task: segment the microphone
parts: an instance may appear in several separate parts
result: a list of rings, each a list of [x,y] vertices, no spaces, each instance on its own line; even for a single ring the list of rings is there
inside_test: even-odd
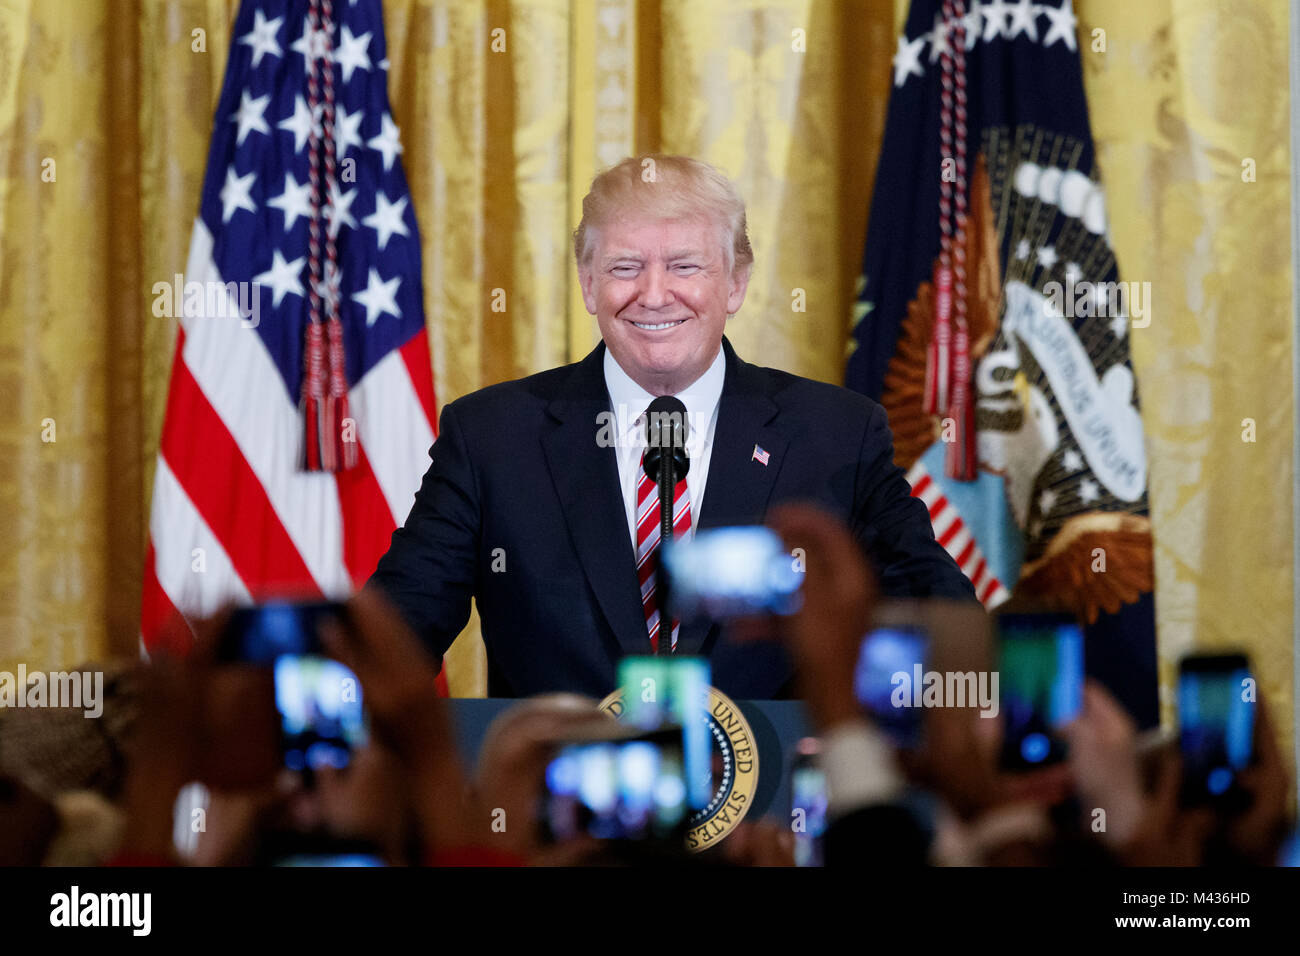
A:
[[[670,463],[674,478],[670,488],[686,476],[689,470],[689,459],[686,453],[686,446],[689,435],[689,425],[684,404],[674,396],[662,396],[653,400],[646,412],[647,424],[647,448],[644,460],[644,471],[655,483],[660,481],[660,465],[666,450],[671,458]]]
[[[673,538],[674,491],[676,483],[687,476],[690,462],[685,448],[690,430],[684,402],[673,396],[660,396],[652,401],[646,413],[647,449],[644,458],[644,473],[657,483],[660,514],[660,553],[656,565],[656,597],[660,615],[658,655],[672,654],[672,624],[668,612],[669,583],[662,557],[664,548]]]

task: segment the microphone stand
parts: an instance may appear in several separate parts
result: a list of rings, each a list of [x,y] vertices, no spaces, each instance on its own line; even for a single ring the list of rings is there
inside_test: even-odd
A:
[[[647,432],[648,445],[644,459],[644,471],[657,484],[660,519],[660,539],[655,571],[656,602],[658,606],[660,626],[657,655],[672,655],[672,622],[668,611],[670,583],[663,558],[665,549],[672,542],[674,527],[674,493],[677,482],[685,478],[689,470],[689,459],[686,452],[688,422],[684,403],[672,396],[661,396],[653,401],[647,410]]]
[[[676,448],[671,453],[661,456],[657,483],[660,514],[660,541],[655,570],[657,603],[660,616],[660,628],[657,655],[664,656],[672,654],[672,624],[668,612],[670,583],[663,558],[665,546],[670,546],[674,531],[674,493],[676,482],[675,456]]]

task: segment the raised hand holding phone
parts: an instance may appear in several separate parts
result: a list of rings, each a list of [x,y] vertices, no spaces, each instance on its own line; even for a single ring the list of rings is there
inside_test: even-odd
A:
[[[356,674],[362,685],[374,733],[400,757],[412,781],[412,795],[426,845],[432,850],[467,845],[491,835],[489,817],[476,811],[467,803],[468,782],[457,748],[451,718],[436,691],[437,667],[394,608],[379,594],[365,588],[347,603],[346,624],[328,620],[321,621],[321,639],[327,651]]]

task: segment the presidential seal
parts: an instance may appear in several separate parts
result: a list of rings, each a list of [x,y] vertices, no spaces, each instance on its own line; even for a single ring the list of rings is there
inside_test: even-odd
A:
[[[731,699],[715,688],[709,687],[707,720],[711,744],[712,775],[710,800],[706,806],[691,816],[686,841],[687,848],[695,853],[701,851],[723,840],[746,815],[753,800],[758,780],[758,750],[749,722]],[[600,709],[621,720],[625,711],[625,688],[619,688],[601,702]]]

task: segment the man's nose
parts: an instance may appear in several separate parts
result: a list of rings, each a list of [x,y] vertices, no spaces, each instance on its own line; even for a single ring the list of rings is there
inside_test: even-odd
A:
[[[668,276],[664,270],[656,267],[649,267],[642,272],[638,298],[638,303],[644,308],[653,310],[663,308],[672,303],[672,295],[668,285]]]

